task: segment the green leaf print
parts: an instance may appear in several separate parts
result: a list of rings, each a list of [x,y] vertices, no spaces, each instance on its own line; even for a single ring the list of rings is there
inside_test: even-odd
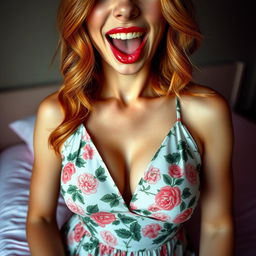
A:
[[[173,179],[168,175],[167,174],[163,174],[163,179],[166,184],[172,186]]]
[[[98,169],[96,169],[95,173],[96,177],[99,181],[103,182],[107,179],[107,175],[106,177],[104,168],[100,166]]]
[[[119,225],[121,223],[120,220],[115,220],[115,221],[111,223],[114,225]]]
[[[85,251],[89,251],[93,250],[93,249],[98,247],[99,243],[100,242],[96,239],[91,239],[90,237],[90,242],[85,243],[83,244],[83,248]]]
[[[130,226],[130,231],[132,234],[132,239],[136,241],[140,241],[141,237],[141,225],[136,222],[133,222]]]
[[[83,249],[86,251],[91,251],[94,247],[93,243],[90,243],[88,242],[83,244]]]
[[[188,208],[192,207],[195,203],[196,200],[196,196],[194,196],[190,201],[188,205]]]
[[[181,185],[183,183],[184,179],[176,179],[174,183],[174,185]]]
[[[107,194],[103,196],[100,200],[107,203],[110,203],[110,206],[113,207],[117,206],[119,203],[119,198],[117,194],[113,193],[109,194]]]
[[[134,194],[131,200],[131,202],[134,202],[138,200],[137,198],[137,194]]]
[[[132,234],[129,230],[123,229],[117,229],[119,230],[115,230],[115,231],[120,238],[122,238],[126,239],[130,238]]]
[[[147,210],[142,210],[142,213],[145,215],[151,215],[151,212]]]
[[[160,147],[155,154],[152,160],[153,161],[157,158],[162,148],[166,146],[165,145],[161,145]]]
[[[157,244],[161,243],[167,238],[168,234],[164,234],[166,235],[162,235],[153,240],[153,244]]]
[[[110,193],[112,194],[107,194],[103,196],[100,200],[101,200],[105,202],[110,202],[114,200],[118,199],[118,195],[114,193]]]
[[[99,225],[90,218],[89,217],[89,221],[93,226],[98,227]]]
[[[92,236],[96,236],[94,235],[98,233],[96,229],[92,226],[87,224],[87,227]]]
[[[172,230],[173,226],[173,224],[171,223],[164,223],[164,227],[166,230],[166,231],[170,232]]]
[[[95,255],[99,255],[99,247],[100,246],[96,247],[95,254]]]
[[[189,188],[185,188],[182,193],[182,198],[184,199],[188,198],[191,194],[190,189]]]
[[[182,141],[179,141],[177,148],[179,150],[185,150],[189,147],[188,146],[186,142],[181,140]]]
[[[188,159],[187,152],[189,151],[183,150],[181,152],[181,156],[184,161],[186,162]]]
[[[86,209],[89,214],[95,213],[99,212],[99,209],[97,204],[95,205],[91,205],[87,206],[87,208]]]
[[[118,217],[121,221],[121,222],[125,224],[129,224],[135,221],[136,221],[136,219],[125,215],[119,213],[118,216]]]
[[[171,153],[173,154],[169,154],[165,156],[164,156],[166,160],[168,163],[172,164],[176,163],[176,164],[180,161],[181,157],[180,153]]]
[[[119,200],[117,199],[115,200],[111,202],[110,201],[110,206],[113,207],[120,205],[119,204]]]
[[[194,159],[193,155],[191,154],[190,150],[187,150],[187,152],[191,159]]]
[[[180,205],[180,211],[182,212],[186,207],[186,205],[184,201],[182,201],[182,203]]]
[[[73,196],[71,196],[73,201],[75,202],[77,198],[77,193],[76,192],[71,195]]]
[[[93,247],[96,247],[94,248],[98,247],[99,244],[99,240],[97,239],[90,238],[91,243],[92,241]]]
[[[61,188],[60,192],[63,198],[64,198],[66,192],[65,191],[62,187]]]
[[[176,126],[173,126],[171,130],[169,132],[167,136],[170,137],[171,135],[176,136]]]
[[[76,160],[75,165],[80,168],[83,167],[84,167],[85,163],[86,163],[85,160],[84,160],[80,157],[79,156]]]
[[[78,150],[74,152],[69,154],[67,158],[67,160],[72,162],[73,161],[75,160],[78,155]]]
[[[83,148],[86,144],[86,142],[81,140],[80,144],[80,148]]]
[[[76,187],[78,186],[73,185],[69,185],[69,187],[67,191],[67,193],[72,194],[76,192],[78,188]]]
[[[71,194],[71,196],[73,200],[74,201],[78,200],[80,203],[84,204],[85,202],[84,203],[84,198],[81,194],[81,190],[78,190],[77,186],[73,185],[69,185],[69,187],[67,191],[67,193]]]
[[[77,198],[80,203],[85,204],[84,199],[84,198],[78,191],[76,194]]]

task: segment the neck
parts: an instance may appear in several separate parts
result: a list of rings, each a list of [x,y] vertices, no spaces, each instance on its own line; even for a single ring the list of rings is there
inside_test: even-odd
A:
[[[150,75],[150,67],[146,66],[141,70],[135,74],[129,75],[120,74],[107,64],[103,64],[102,67],[103,75],[103,79],[101,87],[100,98],[104,99],[108,99],[113,98],[121,102],[126,105],[128,105],[135,101],[141,97],[151,97],[155,95],[152,90],[151,85],[153,81]]]

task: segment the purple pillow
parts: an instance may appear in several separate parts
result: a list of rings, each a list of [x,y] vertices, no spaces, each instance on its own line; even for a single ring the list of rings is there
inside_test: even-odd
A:
[[[33,115],[22,119],[16,120],[10,123],[9,126],[13,132],[17,134],[19,138],[21,138],[27,145],[31,153],[33,154],[33,137],[35,121],[35,115]]]

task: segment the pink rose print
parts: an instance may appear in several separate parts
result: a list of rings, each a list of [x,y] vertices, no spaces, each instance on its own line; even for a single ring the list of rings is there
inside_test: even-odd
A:
[[[88,173],[84,173],[84,174],[79,175],[78,180],[78,186],[81,191],[86,194],[92,194],[97,192],[98,180],[92,175]]]
[[[165,210],[170,210],[180,204],[181,200],[181,193],[179,188],[178,187],[164,186],[166,187],[162,187],[155,197],[155,201],[157,206],[162,209]]]
[[[170,165],[169,169],[169,173],[171,177],[176,178],[181,178],[183,175],[183,170],[180,168],[181,167],[175,164],[172,165]]]
[[[74,235],[72,231],[68,236],[67,239],[67,244],[70,245],[74,243]]]
[[[157,237],[160,230],[161,230],[161,226],[158,224],[148,224],[150,225],[146,225],[142,230],[143,235],[148,237],[151,238],[155,238]]]
[[[102,227],[105,227],[106,224],[111,224],[112,222],[116,220],[116,218],[114,214],[107,212],[99,212],[91,214],[91,218],[96,222],[97,222],[98,225]]]
[[[94,150],[92,148],[89,144],[86,144],[84,148],[83,158],[86,160],[88,159],[92,159],[94,154]]]
[[[77,242],[79,242],[86,233],[86,231],[83,227],[81,223],[79,223],[75,226],[74,233],[74,240]]]
[[[113,247],[117,245],[117,240],[115,236],[109,231],[101,231],[100,234],[105,242],[110,246]]]
[[[161,176],[160,175],[160,170],[158,168],[152,167],[151,166],[150,170],[147,171],[144,176],[144,180],[145,180],[150,184],[156,184],[159,179],[160,181]]]
[[[130,209],[135,210],[137,210],[137,206],[133,203],[130,203]]]
[[[85,142],[89,142],[91,138],[90,139],[90,135],[86,132],[86,133],[82,138]]]
[[[186,177],[191,185],[195,185],[197,182],[197,172],[194,166],[190,164],[186,164],[185,171],[185,173]]]
[[[162,245],[162,246],[160,254],[162,256],[168,256],[167,245],[166,244]]]
[[[113,251],[114,253],[114,248],[111,247],[107,245],[105,245],[101,243],[99,243],[99,246],[100,256],[107,255],[112,255]]]
[[[69,162],[70,163],[67,163],[64,167],[62,171],[62,181],[65,185],[69,180],[71,180],[72,175],[73,175],[76,171],[75,167],[73,163]]]
[[[179,223],[185,222],[185,221],[189,219],[192,214],[193,210],[192,208],[189,208],[187,209],[183,212],[181,214],[177,215],[173,221],[173,222],[178,224]]]
[[[83,210],[80,206],[75,204],[72,200],[72,199],[69,198],[66,202],[67,207],[73,212],[80,215],[84,215],[84,211]]]
[[[163,221],[167,221],[171,218],[169,216],[163,213],[159,213],[161,212],[157,213],[154,213],[150,216],[152,217],[159,220]]]
[[[153,204],[148,207],[148,211],[153,212],[159,211],[160,209],[157,205]]]

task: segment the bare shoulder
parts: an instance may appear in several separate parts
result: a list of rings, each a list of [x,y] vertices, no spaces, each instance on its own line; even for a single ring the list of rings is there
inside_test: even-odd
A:
[[[58,93],[56,92],[46,97],[40,104],[38,108],[37,119],[37,121],[44,124],[44,126],[49,128],[54,129],[61,123],[64,117],[64,113],[58,99]]]
[[[212,89],[205,86],[197,85],[192,85],[187,88],[186,93],[181,95],[181,103],[183,114],[183,119],[194,132],[199,139],[203,142],[208,138],[211,133],[213,137],[221,132],[232,135],[232,130],[231,113],[229,105],[227,101],[217,92]]]
[[[192,85],[188,87],[187,94],[182,95],[182,99],[185,107],[187,106],[190,111],[196,111],[197,113],[198,118],[202,118],[207,121],[208,120],[213,120],[211,119],[217,120],[217,119],[221,120],[221,119],[226,117],[226,118],[230,116],[230,108],[228,103],[224,98],[224,97],[217,92],[210,88],[205,86],[199,85]],[[198,96],[196,95],[189,95],[189,93],[194,94],[198,94]]]

